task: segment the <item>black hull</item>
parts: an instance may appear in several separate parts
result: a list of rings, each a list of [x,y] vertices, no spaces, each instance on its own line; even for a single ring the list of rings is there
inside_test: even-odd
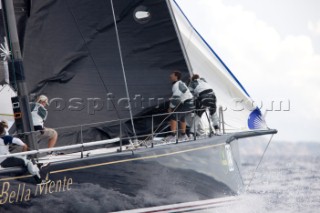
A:
[[[238,139],[259,136],[267,134],[276,134],[277,130],[264,130],[239,133],[182,143],[162,145],[152,148],[141,148],[137,150],[110,154],[103,154],[94,157],[90,156],[74,160],[67,160],[54,163],[42,170],[43,177],[47,176],[53,181],[49,184],[40,186],[35,184],[33,178],[20,168],[10,168],[0,170],[0,212],[6,211],[15,212],[68,212],[106,212],[127,210],[189,202],[233,196],[243,191],[243,183],[239,166],[240,162],[238,144]]]
[[[225,150],[225,136],[198,141],[168,145],[128,152],[118,153],[56,163],[52,163],[47,169],[42,171],[54,182],[50,185],[36,186],[33,179],[29,176],[18,176],[7,179],[8,174],[2,174],[1,182],[2,186],[1,209],[16,211],[22,209],[32,212],[36,209],[48,212],[57,212],[88,212],[91,208],[95,212],[107,212],[163,205],[224,197],[237,194],[242,188],[241,177],[237,169],[230,171],[227,162]],[[234,161],[238,161],[237,151],[237,143],[232,143]],[[16,195],[10,199],[10,195],[13,191]]]

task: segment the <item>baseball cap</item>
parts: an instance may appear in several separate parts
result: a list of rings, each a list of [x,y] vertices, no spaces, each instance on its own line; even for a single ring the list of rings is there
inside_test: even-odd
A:
[[[48,105],[49,105],[48,98],[48,97],[44,95],[40,95],[37,101],[37,102],[41,102],[39,101],[44,102]]]

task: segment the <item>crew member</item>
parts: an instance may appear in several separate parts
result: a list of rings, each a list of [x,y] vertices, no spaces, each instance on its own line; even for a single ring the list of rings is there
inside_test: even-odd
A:
[[[181,80],[181,72],[177,71],[175,71],[170,75],[170,79],[172,83],[172,96],[170,100],[170,106],[168,112],[178,112],[177,115],[181,125],[181,134],[179,138],[179,141],[185,141],[189,140],[188,136],[186,134],[186,122],[185,118],[189,111],[193,109],[194,109],[193,97],[187,86]],[[176,118],[176,114],[172,114],[170,118],[170,124],[171,134],[164,139],[168,142],[172,142],[176,141],[177,122]],[[185,112],[183,113],[178,113],[180,112]]]
[[[216,110],[216,97],[214,92],[211,86],[207,83],[205,79],[200,77],[198,74],[194,74],[191,79],[190,83],[189,88],[192,94],[194,95],[195,99],[196,110],[195,121],[192,126],[191,128],[191,132],[196,135],[196,132],[194,132],[195,127],[197,127],[201,121],[201,117],[207,108],[209,108],[210,115],[209,122],[213,124],[214,130],[216,135],[220,135],[219,121]],[[211,126],[210,124],[210,128],[211,130]]]
[[[39,140],[47,139],[48,141],[48,148],[51,148],[55,146],[58,136],[57,132],[54,129],[50,128],[44,127],[44,122],[46,119],[48,115],[48,111],[45,107],[49,105],[47,96],[43,95],[40,95],[37,100],[37,101],[30,104],[31,111],[33,123],[35,131],[40,131],[41,135],[40,134]]]
[[[0,125],[1,123],[4,128],[4,131],[3,132],[0,136],[3,136],[8,134],[6,130],[7,129],[9,128],[8,122],[5,120],[1,120],[0,123]]]
[[[29,172],[34,178],[38,184],[45,184],[51,181],[49,180],[42,180],[41,178],[39,169],[37,165],[33,164],[31,160],[27,159],[26,156],[16,156],[14,157],[10,157],[6,158],[4,157],[0,157],[0,165],[3,167],[8,167],[21,166],[26,167]],[[9,135],[4,135],[2,134],[6,131],[4,130],[4,126],[1,122],[0,125],[0,134],[2,135],[0,138],[0,154],[1,156],[9,154],[9,146],[10,144],[14,144],[22,147],[23,152],[28,150],[28,149],[27,145],[18,138],[13,137]]]

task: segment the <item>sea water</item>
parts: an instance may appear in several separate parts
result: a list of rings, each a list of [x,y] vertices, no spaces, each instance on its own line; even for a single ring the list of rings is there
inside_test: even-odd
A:
[[[261,163],[256,171],[258,163],[250,163],[259,161],[260,156],[254,154],[255,152],[248,152],[242,154],[243,162],[250,162],[242,164],[244,178],[244,182],[248,187],[245,193],[241,194],[237,202],[217,209],[212,209],[198,212],[214,212],[225,213],[229,212],[246,213],[262,213],[266,212],[285,213],[292,213],[296,212],[309,213],[320,213],[320,143],[299,143],[271,142]],[[251,180],[251,184],[248,185]]]

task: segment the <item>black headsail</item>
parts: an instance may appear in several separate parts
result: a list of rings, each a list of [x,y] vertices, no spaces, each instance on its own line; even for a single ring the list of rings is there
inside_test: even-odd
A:
[[[189,73],[173,23],[166,0],[57,0],[33,0],[24,40],[24,62],[27,84],[32,97],[41,94],[46,94],[51,101],[49,109],[49,116],[45,126],[57,128],[60,135],[58,144],[62,145],[80,142],[80,130],[83,129],[84,142],[119,136],[119,122],[102,123],[109,120],[123,119],[123,129],[127,135],[133,135],[128,106],[128,99],[130,98],[133,117],[144,116],[160,112],[164,112],[168,109],[166,104],[171,94],[171,87],[168,76],[175,69],[180,69],[186,78]],[[134,119],[134,124],[137,134],[150,133],[151,123],[150,118]],[[122,54],[122,62],[120,55],[119,46]],[[74,126],[69,128],[61,127]]]

